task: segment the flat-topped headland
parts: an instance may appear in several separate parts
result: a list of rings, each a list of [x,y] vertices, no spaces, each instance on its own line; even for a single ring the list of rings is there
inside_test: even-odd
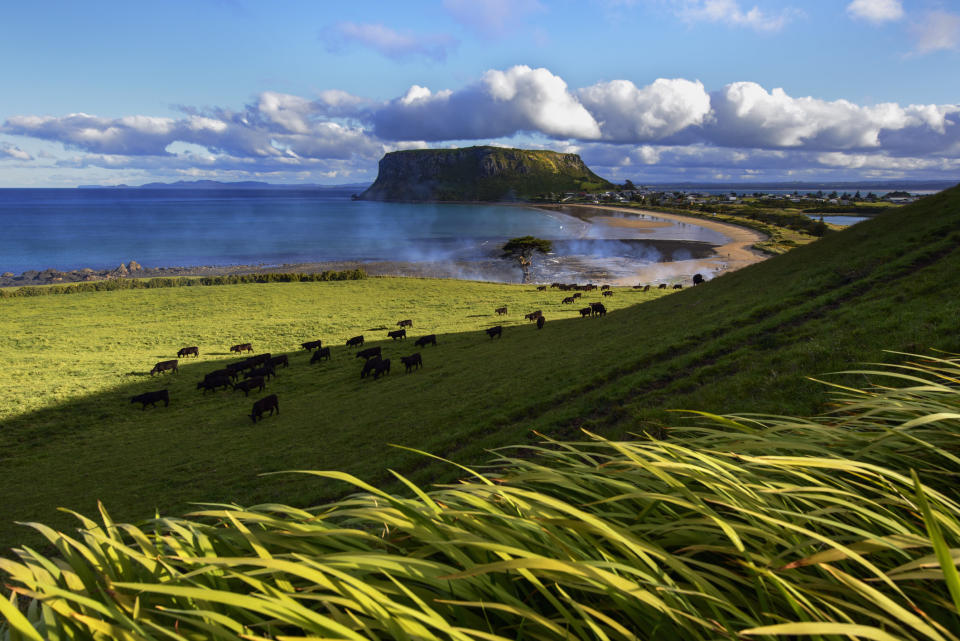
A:
[[[485,146],[467,148],[408,150],[388,153],[380,160],[377,180],[360,195],[359,199],[398,202],[510,202],[525,201],[547,193],[613,188],[611,183],[592,172],[577,154]]]

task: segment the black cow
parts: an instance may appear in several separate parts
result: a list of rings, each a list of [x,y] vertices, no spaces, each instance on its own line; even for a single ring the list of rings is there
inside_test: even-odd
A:
[[[216,370],[205,375],[205,379],[210,379],[217,378],[223,376],[233,379],[237,378],[237,371],[229,368],[225,368]]]
[[[356,336],[351,338],[346,341],[346,346],[351,347],[362,346],[364,343],[364,338],[361,334],[360,336]]]
[[[310,363],[318,362],[323,359],[329,360],[331,356],[330,349],[329,347],[322,347],[316,351],[311,358]]]
[[[162,373],[166,371],[173,371],[174,373],[178,372],[178,360],[169,360],[165,361],[157,362],[153,368],[150,373],[151,376],[156,373]]]
[[[571,304],[575,302],[576,298],[577,297],[571,296],[567,297],[562,300],[562,304]]]
[[[256,401],[253,405],[252,411],[250,415],[251,420],[256,423],[257,418],[263,418],[264,413],[268,410],[270,411],[270,415],[272,416],[275,409],[277,414],[279,414],[279,406],[276,394],[272,394]]]
[[[502,324],[494,327],[488,328],[485,331],[488,336],[492,339],[495,337],[500,338],[502,337]]]
[[[227,369],[230,373],[232,378],[236,379],[240,372],[247,368],[246,361],[243,361],[235,363],[227,364],[225,369]]]
[[[231,382],[229,376],[225,375],[213,377],[208,376],[204,380],[197,383],[197,389],[203,389],[204,394],[208,391],[216,391],[217,387],[222,387],[225,389],[231,386]]]
[[[411,329],[413,325],[411,319],[407,319],[396,322],[396,325],[402,328],[405,327],[411,327]]]
[[[393,331],[389,331],[387,336],[394,340],[401,339],[406,339],[406,330],[404,329]]]
[[[382,375],[389,374],[391,366],[391,362],[390,359],[383,359],[377,361],[374,366],[373,378],[378,379]]]
[[[650,290],[650,286],[648,283],[643,289],[644,292],[646,292]]]
[[[289,363],[288,356],[285,354],[276,357],[272,357],[267,360],[266,365],[270,367],[275,369],[281,365],[282,365],[286,368],[289,367]]]
[[[693,277],[692,281],[694,286],[701,284],[706,281],[705,280],[701,273],[696,273]]]
[[[572,295],[572,298],[576,299],[582,297],[582,293],[579,293],[579,292]]]
[[[542,329],[545,323],[545,317],[541,316],[537,318],[537,328],[538,330]]]
[[[233,385],[233,391],[239,390],[243,390],[245,394],[247,398],[250,390],[256,389],[259,391],[263,391],[265,387],[265,379],[261,376],[256,376],[243,381],[241,381]]]
[[[525,315],[524,318],[530,321],[535,321],[538,317],[542,316],[542,310],[537,310],[535,311]]]
[[[199,356],[199,351],[197,346],[193,346],[189,347],[184,347],[179,350],[177,354],[178,358],[184,357],[188,355]]]
[[[636,285],[632,286],[632,289],[643,289],[645,285],[639,284]],[[646,287],[649,288],[649,285]]]
[[[592,307],[590,307],[580,308],[579,313],[580,313],[582,318],[584,318],[589,317],[592,313]]]
[[[252,343],[246,343],[234,345],[230,347],[230,351],[239,353],[244,351],[253,352]]]
[[[140,402],[142,403],[142,410],[144,410],[148,404],[153,406],[160,401],[164,401],[165,407],[169,406],[169,396],[167,388],[156,391],[148,392],[131,397],[131,403]]]
[[[376,356],[367,360],[362,367],[360,375],[361,379],[366,378],[368,374],[369,374],[375,370],[377,363],[382,359],[378,356]]]
[[[594,315],[600,316],[604,316],[607,311],[605,307],[602,303],[590,303],[591,308]]]
[[[683,287],[683,285],[679,283],[678,283],[673,286],[674,291],[675,290],[684,288]]]
[[[359,358],[362,357],[366,359],[369,359],[373,357],[381,357],[381,347],[377,346],[363,350],[357,352],[355,358]]]
[[[537,291],[545,291],[547,290],[547,286],[538,286],[537,289]]]
[[[249,370],[249,371],[244,374],[244,379],[248,379],[259,376],[264,377],[269,380],[270,377],[275,377],[275,371],[273,367],[269,366],[265,366]]]
[[[415,343],[415,346],[424,347],[431,344],[435,346],[437,345],[436,334],[431,334],[420,337]]]
[[[302,348],[310,351],[322,347],[322,339],[316,339],[318,340],[308,341],[301,344]]]
[[[607,284],[600,286],[600,290],[602,291],[606,290],[610,290],[611,286]]]
[[[658,289],[666,289],[666,284],[662,283],[658,286]]]
[[[615,293],[613,291],[609,290],[602,292],[602,296],[611,296]]]
[[[400,358],[401,362],[406,368],[406,373],[410,373],[414,368],[418,368],[422,367],[422,358],[420,353],[414,353],[414,354]]]
[[[503,307],[497,308],[496,307],[495,312],[498,316],[502,315],[506,315],[508,313],[507,309],[509,309],[505,306]]]

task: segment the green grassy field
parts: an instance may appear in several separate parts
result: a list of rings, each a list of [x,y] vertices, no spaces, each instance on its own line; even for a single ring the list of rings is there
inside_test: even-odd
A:
[[[0,541],[4,548],[30,537],[14,520],[39,520],[62,527],[71,521],[54,510],[61,505],[92,514],[101,498],[115,518],[127,520],[186,510],[190,501],[283,502],[307,506],[342,490],[337,484],[288,476],[257,476],[263,472],[299,468],[344,470],[376,483],[387,479],[386,468],[400,469],[422,484],[444,477],[421,456],[388,446],[392,443],[426,450],[467,463],[486,459],[485,449],[528,440],[533,429],[557,437],[574,437],[581,426],[611,437],[647,430],[658,433],[670,408],[808,414],[823,408],[825,390],[804,376],[843,369],[858,361],[891,360],[883,350],[924,351],[930,347],[959,352],[960,192],[955,189],[698,287],[653,300],[658,294],[618,289],[607,306],[616,311],[601,319],[562,318],[575,315],[555,289],[540,294],[531,287],[407,279],[122,291],[2,300],[0,382],[6,399],[0,411],[0,481],[4,488]],[[194,388],[204,373],[230,360],[227,346],[248,340],[258,352],[291,353],[291,364],[267,389],[279,396],[282,414],[253,425],[247,417],[252,400],[230,392],[203,395]],[[423,349],[424,369],[408,375],[399,368],[380,381],[360,381],[360,363],[342,341],[359,333],[382,340],[398,319],[413,318],[412,337],[437,332],[440,345]],[[202,358],[186,363],[178,375],[151,378],[146,374],[155,361],[173,358],[179,346],[199,344]],[[298,343],[316,337],[335,347],[332,362],[310,366]],[[128,397],[169,385],[172,405],[141,411]],[[503,304],[511,308],[502,340],[489,341],[481,329],[499,323],[492,310]],[[549,321],[540,333],[520,315],[541,307]],[[410,340],[403,345],[380,341],[390,358],[416,351]]]

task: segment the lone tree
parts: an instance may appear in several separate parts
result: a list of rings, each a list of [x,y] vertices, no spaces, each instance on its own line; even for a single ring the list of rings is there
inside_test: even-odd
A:
[[[529,276],[529,270],[532,262],[532,258],[535,253],[546,254],[553,250],[551,241],[537,238],[530,235],[511,239],[502,247],[504,258],[512,258],[517,262],[523,273],[522,283],[527,283]]]

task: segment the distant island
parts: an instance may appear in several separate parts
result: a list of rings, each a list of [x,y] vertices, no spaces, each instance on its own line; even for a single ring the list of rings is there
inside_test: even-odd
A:
[[[527,201],[549,194],[598,190],[614,188],[613,184],[592,172],[577,154],[540,150],[530,150],[483,146],[469,148],[409,150],[388,153],[380,160],[378,177],[374,183],[357,198],[365,200],[414,202],[421,201],[484,201],[488,202]]]
[[[367,187],[369,183],[357,183],[337,185],[303,184],[278,184],[256,181],[246,181],[228,182],[209,180],[197,180],[195,181],[179,181],[171,183],[153,182],[137,186],[132,186],[124,184],[112,185],[79,185],[78,189],[185,189],[208,190],[293,190],[316,189],[326,190],[335,189],[362,189]]]

